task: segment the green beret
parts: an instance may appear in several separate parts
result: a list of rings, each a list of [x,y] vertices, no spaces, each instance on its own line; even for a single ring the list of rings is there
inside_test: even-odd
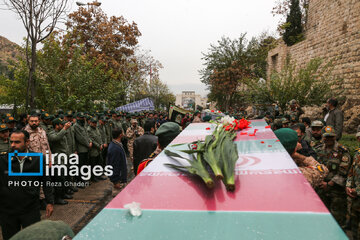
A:
[[[296,132],[293,130],[289,128],[283,128],[278,130],[277,130],[274,132],[275,134],[289,154],[292,154],[294,151],[297,145],[298,140],[298,136]]]
[[[97,118],[95,117],[93,117],[89,120],[93,123],[96,123],[97,122]]]
[[[51,120],[55,119],[55,115],[50,115],[49,118],[49,120]]]
[[[165,122],[167,123],[163,123],[157,130],[155,134],[159,138],[164,138],[171,140],[175,138],[181,131],[180,127],[177,123],[171,122]]]
[[[57,113],[58,115],[63,114],[64,114],[64,111],[61,109],[59,109]]]
[[[2,132],[8,130],[8,128],[6,124],[0,124],[0,132]]]
[[[65,235],[66,236],[73,238],[74,234],[71,228],[67,224],[62,221],[57,221],[43,220],[27,227],[16,234],[10,239],[13,240],[24,240],[22,239],[31,240],[46,240],[63,239]]]
[[[60,118],[56,118],[51,122],[55,125],[61,124],[65,124],[67,122],[65,121],[64,121]]]
[[[101,120],[105,122],[106,120],[107,122],[107,117],[105,116],[101,116],[99,120]]]
[[[112,111],[111,109],[110,114],[116,114],[116,113],[113,109]]]
[[[77,117],[82,118],[86,117],[85,116],[83,112],[78,112],[77,115]]]
[[[208,122],[213,118],[209,115],[207,115],[203,117],[203,121],[206,122]]]

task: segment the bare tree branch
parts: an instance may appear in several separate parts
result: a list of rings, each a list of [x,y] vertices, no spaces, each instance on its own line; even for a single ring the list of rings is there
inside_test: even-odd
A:
[[[67,13],[69,0],[3,0],[5,6],[10,10],[16,13],[20,18],[27,32],[26,45],[25,49],[26,53],[26,58],[29,71],[28,90],[26,108],[30,102],[30,107],[34,107],[34,99],[36,94],[35,87],[34,72],[35,74],[37,57],[36,54],[37,44],[47,38],[54,30],[59,20],[63,15]],[[30,100],[28,99],[30,94]]]

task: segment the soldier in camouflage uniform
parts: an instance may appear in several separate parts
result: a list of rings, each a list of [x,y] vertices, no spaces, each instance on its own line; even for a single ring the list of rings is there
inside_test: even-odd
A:
[[[128,148],[131,161],[133,161],[133,144],[136,138],[143,135],[144,134],[144,130],[142,127],[138,126],[138,123],[136,119],[132,119],[131,122],[131,127],[128,128],[126,134],[126,136],[128,140]]]
[[[346,184],[346,192],[348,196],[348,212],[350,220],[351,226],[352,235],[353,239],[358,239],[360,236],[360,148],[358,148],[355,153],[353,160],[352,166],[349,172]],[[360,142],[360,131],[356,135],[358,142]]]
[[[346,180],[351,164],[351,157],[347,149],[336,141],[336,134],[334,128],[330,126],[326,126],[323,130],[323,143],[315,149],[318,157],[318,161],[326,166],[329,170],[329,172],[320,186],[316,190],[319,196],[330,211],[341,227],[344,226],[346,221],[347,203],[345,190]]]
[[[10,149],[9,136],[9,130],[5,124],[1,123],[0,126],[0,155],[8,153]]]
[[[312,147],[314,149],[320,147],[318,146],[322,144],[322,130],[324,126],[322,122],[317,120],[311,123],[311,136],[309,137],[305,137],[305,141],[307,141],[311,148]]]
[[[289,102],[290,106],[290,109],[285,113],[290,116],[290,118],[294,116],[297,119],[301,118],[300,117],[304,112],[299,105],[295,99],[294,99]]]
[[[29,150],[34,152],[46,154],[47,150],[51,155],[51,152],[47,137],[46,131],[43,129],[39,127],[40,121],[39,116],[35,115],[31,115],[29,119],[29,123],[25,128],[24,130],[28,132],[30,136]]]

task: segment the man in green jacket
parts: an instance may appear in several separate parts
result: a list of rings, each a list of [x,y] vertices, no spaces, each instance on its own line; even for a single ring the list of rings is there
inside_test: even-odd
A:
[[[83,113],[79,112],[77,115],[77,121],[74,126],[74,133],[75,139],[76,149],[78,153],[79,161],[79,166],[80,168],[85,165],[89,165],[89,161],[88,157],[89,151],[92,147],[93,146],[92,142],[91,142],[87,131],[85,127],[85,117]],[[78,176],[78,182],[80,182],[83,184],[78,184],[78,187],[83,188],[85,188],[85,184],[81,176]]]
[[[48,133],[48,139],[52,154],[57,156],[54,157],[54,163],[53,167],[57,166],[61,169],[59,166],[65,166],[67,169],[66,163],[58,154],[65,154],[66,159],[69,152],[66,135],[67,132],[70,131],[71,124],[70,122],[66,122],[59,118],[53,119],[53,130]],[[64,205],[69,203],[63,199],[70,199],[74,198],[70,195],[66,194],[65,181],[65,176],[63,172],[62,172],[52,177],[52,182],[56,183],[54,188],[55,192],[55,204]]]
[[[107,153],[108,145],[110,141],[110,136],[107,135],[107,133],[106,124],[107,120],[105,116],[103,116],[99,119],[98,126],[101,137],[101,138],[103,145],[103,149],[101,152],[101,164],[104,168],[105,165],[105,162]]]
[[[89,152],[89,162],[92,168],[93,169],[95,165],[101,165],[100,162],[100,154],[103,149],[103,143],[101,137],[100,131],[97,127],[97,119],[94,117],[90,119],[90,124],[87,129],[90,140],[91,141],[93,146],[92,147]],[[92,175],[91,178],[92,181],[96,182],[101,179],[97,178],[100,176],[96,176]]]

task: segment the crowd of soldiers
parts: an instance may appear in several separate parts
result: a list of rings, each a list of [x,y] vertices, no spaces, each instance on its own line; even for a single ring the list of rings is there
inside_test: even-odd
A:
[[[26,130],[29,134],[30,138],[29,151],[38,152],[45,154],[56,154],[65,153],[68,157],[75,152],[79,157],[79,166],[88,165],[92,166],[99,165],[104,166],[106,162],[107,149],[112,139],[112,130],[117,128],[123,130],[122,146],[131,160],[133,160],[133,144],[136,138],[144,134],[144,125],[147,120],[152,120],[155,124],[158,127],[167,121],[167,115],[162,113],[146,111],[134,114],[120,112],[116,111],[92,112],[57,111],[56,114],[51,114],[43,110],[32,110],[29,115],[25,114],[21,114],[18,120],[9,114],[3,114],[0,119],[0,154],[5,154],[12,151],[9,139],[9,135],[16,130]],[[78,188],[84,188],[91,183],[107,179],[103,176],[97,177],[93,175],[89,181],[84,181],[79,177],[75,179],[58,176],[53,179],[54,182],[74,181],[78,183],[68,187],[55,187],[55,204],[67,204],[66,199],[71,199],[74,192],[78,192]],[[55,158],[55,164],[63,164]]]
[[[52,115],[43,110],[34,110],[28,115],[23,113],[17,121],[9,114],[2,117],[0,121],[0,153],[2,154],[12,151],[9,141],[9,134],[19,129],[26,130],[30,136],[30,143],[29,150],[36,152],[65,153],[69,155],[73,153],[79,154],[79,165],[106,165],[106,159],[109,143],[113,140],[112,129],[121,129],[124,133],[120,139],[123,148],[131,161],[135,174],[142,170],[179,132],[175,126],[168,125],[173,129],[174,135],[163,143],[154,136],[157,128],[168,121],[166,113],[146,112],[132,114],[113,111],[96,112],[90,113],[86,112],[60,111]],[[303,112],[295,100],[291,100],[289,110],[282,116],[275,113],[266,112],[264,116],[259,117],[265,119],[277,135],[284,147],[288,150],[288,142],[292,135],[294,141],[289,152],[300,169],[339,224],[344,229],[351,229],[354,240],[360,236],[360,149],[356,150],[352,157],[348,148],[338,143],[342,136],[343,114],[338,108],[336,99],[329,99],[327,103],[327,111],[322,119],[312,121],[306,117],[300,118]],[[73,193],[88,186],[90,181],[95,182],[106,179],[106,176],[92,177],[88,183],[80,178],[68,179],[57,176],[52,181],[74,181],[79,183],[73,186],[55,188],[55,204],[67,204],[66,199],[71,199]],[[195,123],[210,120],[202,117],[199,111],[192,116],[187,113],[183,118],[180,125],[184,128],[191,122]],[[235,118],[242,118],[247,116],[246,110],[242,109],[237,113],[232,113]],[[113,182],[115,187],[121,187],[123,182]],[[356,138],[360,143],[360,129],[357,130]],[[146,146],[142,149],[133,150],[140,146]],[[140,160],[148,158],[151,152],[150,158],[145,162]],[[285,134],[277,130],[286,129]],[[148,132],[149,136],[141,136]],[[281,134],[285,136],[284,141]],[[290,135],[286,131],[291,131]]]
[[[343,113],[337,107],[337,103],[336,99],[329,99],[327,103],[327,111],[324,115],[324,118],[312,121],[307,117],[299,118],[304,113],[294,99],[290,103],[290,109],[286,112],[284,116],[275,116],[267,112],[265,118],[275,133],[287,131],[278,131],[281,129],[291,129],[296,132],[294,140],[297,140],[295,152],[291,155],[304,175],[311,184],[314,189],[341,227],[345,230],[351,230],[353,239],[359,239],[360,233],[360,148],[356,150],[352,157],[348,148],[339,143],[342,136],[343,118]],[[360,143],[360,127],[356,134],[357,141]],[[285,144],[290,140],[286,139]],[[301,168],[305,165],[307,167]]]

